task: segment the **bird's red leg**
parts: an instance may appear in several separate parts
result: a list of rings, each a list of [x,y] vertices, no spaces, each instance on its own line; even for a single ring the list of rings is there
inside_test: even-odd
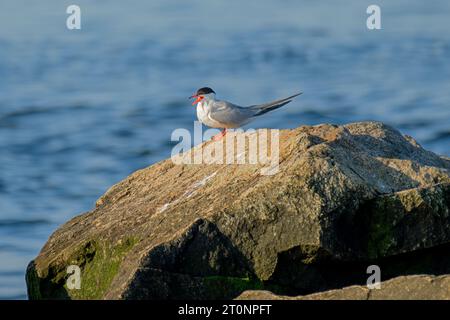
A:
[[[225,129],[224,129],[218,134],[212,137],[212,140],[217,141],[221,139],[226,135],[227,131],[226,127]]]

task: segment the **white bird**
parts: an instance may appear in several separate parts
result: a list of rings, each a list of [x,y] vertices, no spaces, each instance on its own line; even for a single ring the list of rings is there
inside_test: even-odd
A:
[[[213,140],[219,140],[226,134],[227,129],[240,127],[252,121],[254,118],[281,107],[292,101],[292,99],[301,94],[301,92],[286,98],[262,104],[243,107],[234,104],[223,100],[216,100],[215,95],[215,91],[208,87],[204,87],[197,90],[196,94],[193,95],[189,98],[197,98],[191,105],[196,105],[197,116],[199,121],[209,127],[223,129],[219,134],[213,137]]]

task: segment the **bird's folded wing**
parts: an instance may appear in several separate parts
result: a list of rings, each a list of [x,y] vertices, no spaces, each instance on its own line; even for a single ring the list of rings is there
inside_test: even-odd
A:
[[[303,93],[299,93],[283,99],[282,99],[263,104],[257,105],[253,105],[249,107],[248,108],[256,111],[255,116],[259,116],[264,114],[273,110],[275,110],[291,102],[293,98]]]
[[[277,107],[284,105],[292,101],[292,99],[302,94],[302,92],[296,94],[285,98],[270,102],[262,104],[249,106],[248,108],[250,109],[254,109],[261,110]]]
[[[249,109],[240,107],[228,102],[224,101],[215,101],[214,107],[211,109],[209,117],[213,120],[227,125],[234,126],[239,126],[245,123],[253,116],[255,112]]]

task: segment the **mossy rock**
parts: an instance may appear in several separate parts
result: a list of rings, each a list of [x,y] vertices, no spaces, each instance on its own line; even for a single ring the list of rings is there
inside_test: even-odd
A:
[[[247,164],[178,164],[168,159],[136,172],[112,187],[99,199],[92,210],[74,218],[56,230],[27,269],[27,285],[30,299],[127,299],[230,298],[241,290],[273,287],[281,293],[312,292],[333,287],[344,274],[347,279],[353,279],[344,269],[354,270],[358,279],[366,275],[362,265],[378,260],[433,248],[450,243],[449,208],[450,160],[425,150],[413,139],[384,124],[377,122],[359,122],[340,126],[328,124],[279,131],[278,172],[272,175],[264,174],[267,163]],[[205,142],[182,154],[181,159],[201,158],[210,147],[222,146],[225,155],[236,152],[232,142],[243,133],[230,132],[221,142]],[[81,265],[81,290],[69,290],[65,285],[68,276],[66,267],[72,264]],[[248,143],[241,155],[249,159],[250,148]],[[272,146],[263,147],[258,152],[273,151]],[[402,274],[400,262],[395,272]]]

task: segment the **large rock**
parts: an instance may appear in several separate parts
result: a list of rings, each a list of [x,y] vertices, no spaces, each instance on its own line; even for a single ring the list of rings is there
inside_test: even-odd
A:
[[[305,126],[292,130],[280,130],[279,172],[273,175],[261,175],[263,165],[243,164],[179,165],[169,159],[136,172],[110,189],[98,201],[94,209],[67,222],[52,235],[36,259],[29,264],[26,272],[29,298],[104,298],[109,299],[234,298],[247,289],[269,289],[277,293],[296,295],[365,282],[367,265],[375,263],[381,265],[386,276],[420,273],[450,273],[448,254],[450,239],[450,160],[427,151],[411,138],[381,123],[363,122],[341,126],[329,125]],[[80,290],[69,290],[65,284],[67,265],[80,265],[82,282]],[[219,142],[205,142],[183,156],[195,156]],[[236,134],[228,133],[225,142],[235,138]],[[227,154],[235,151],[225,144]]]
[[[411,276],[402,276],[380,283],[380,288],[369,288],[366,286],[351,286],[340,289],[321,292],[304,296],[299,296],[293,297],[276,295],[269,291],[260,290],[256,291],[249,290],[242,293],[237,299],[240,300],[450,300],[450,275],[437,276],[421,275],[415,275]]]

